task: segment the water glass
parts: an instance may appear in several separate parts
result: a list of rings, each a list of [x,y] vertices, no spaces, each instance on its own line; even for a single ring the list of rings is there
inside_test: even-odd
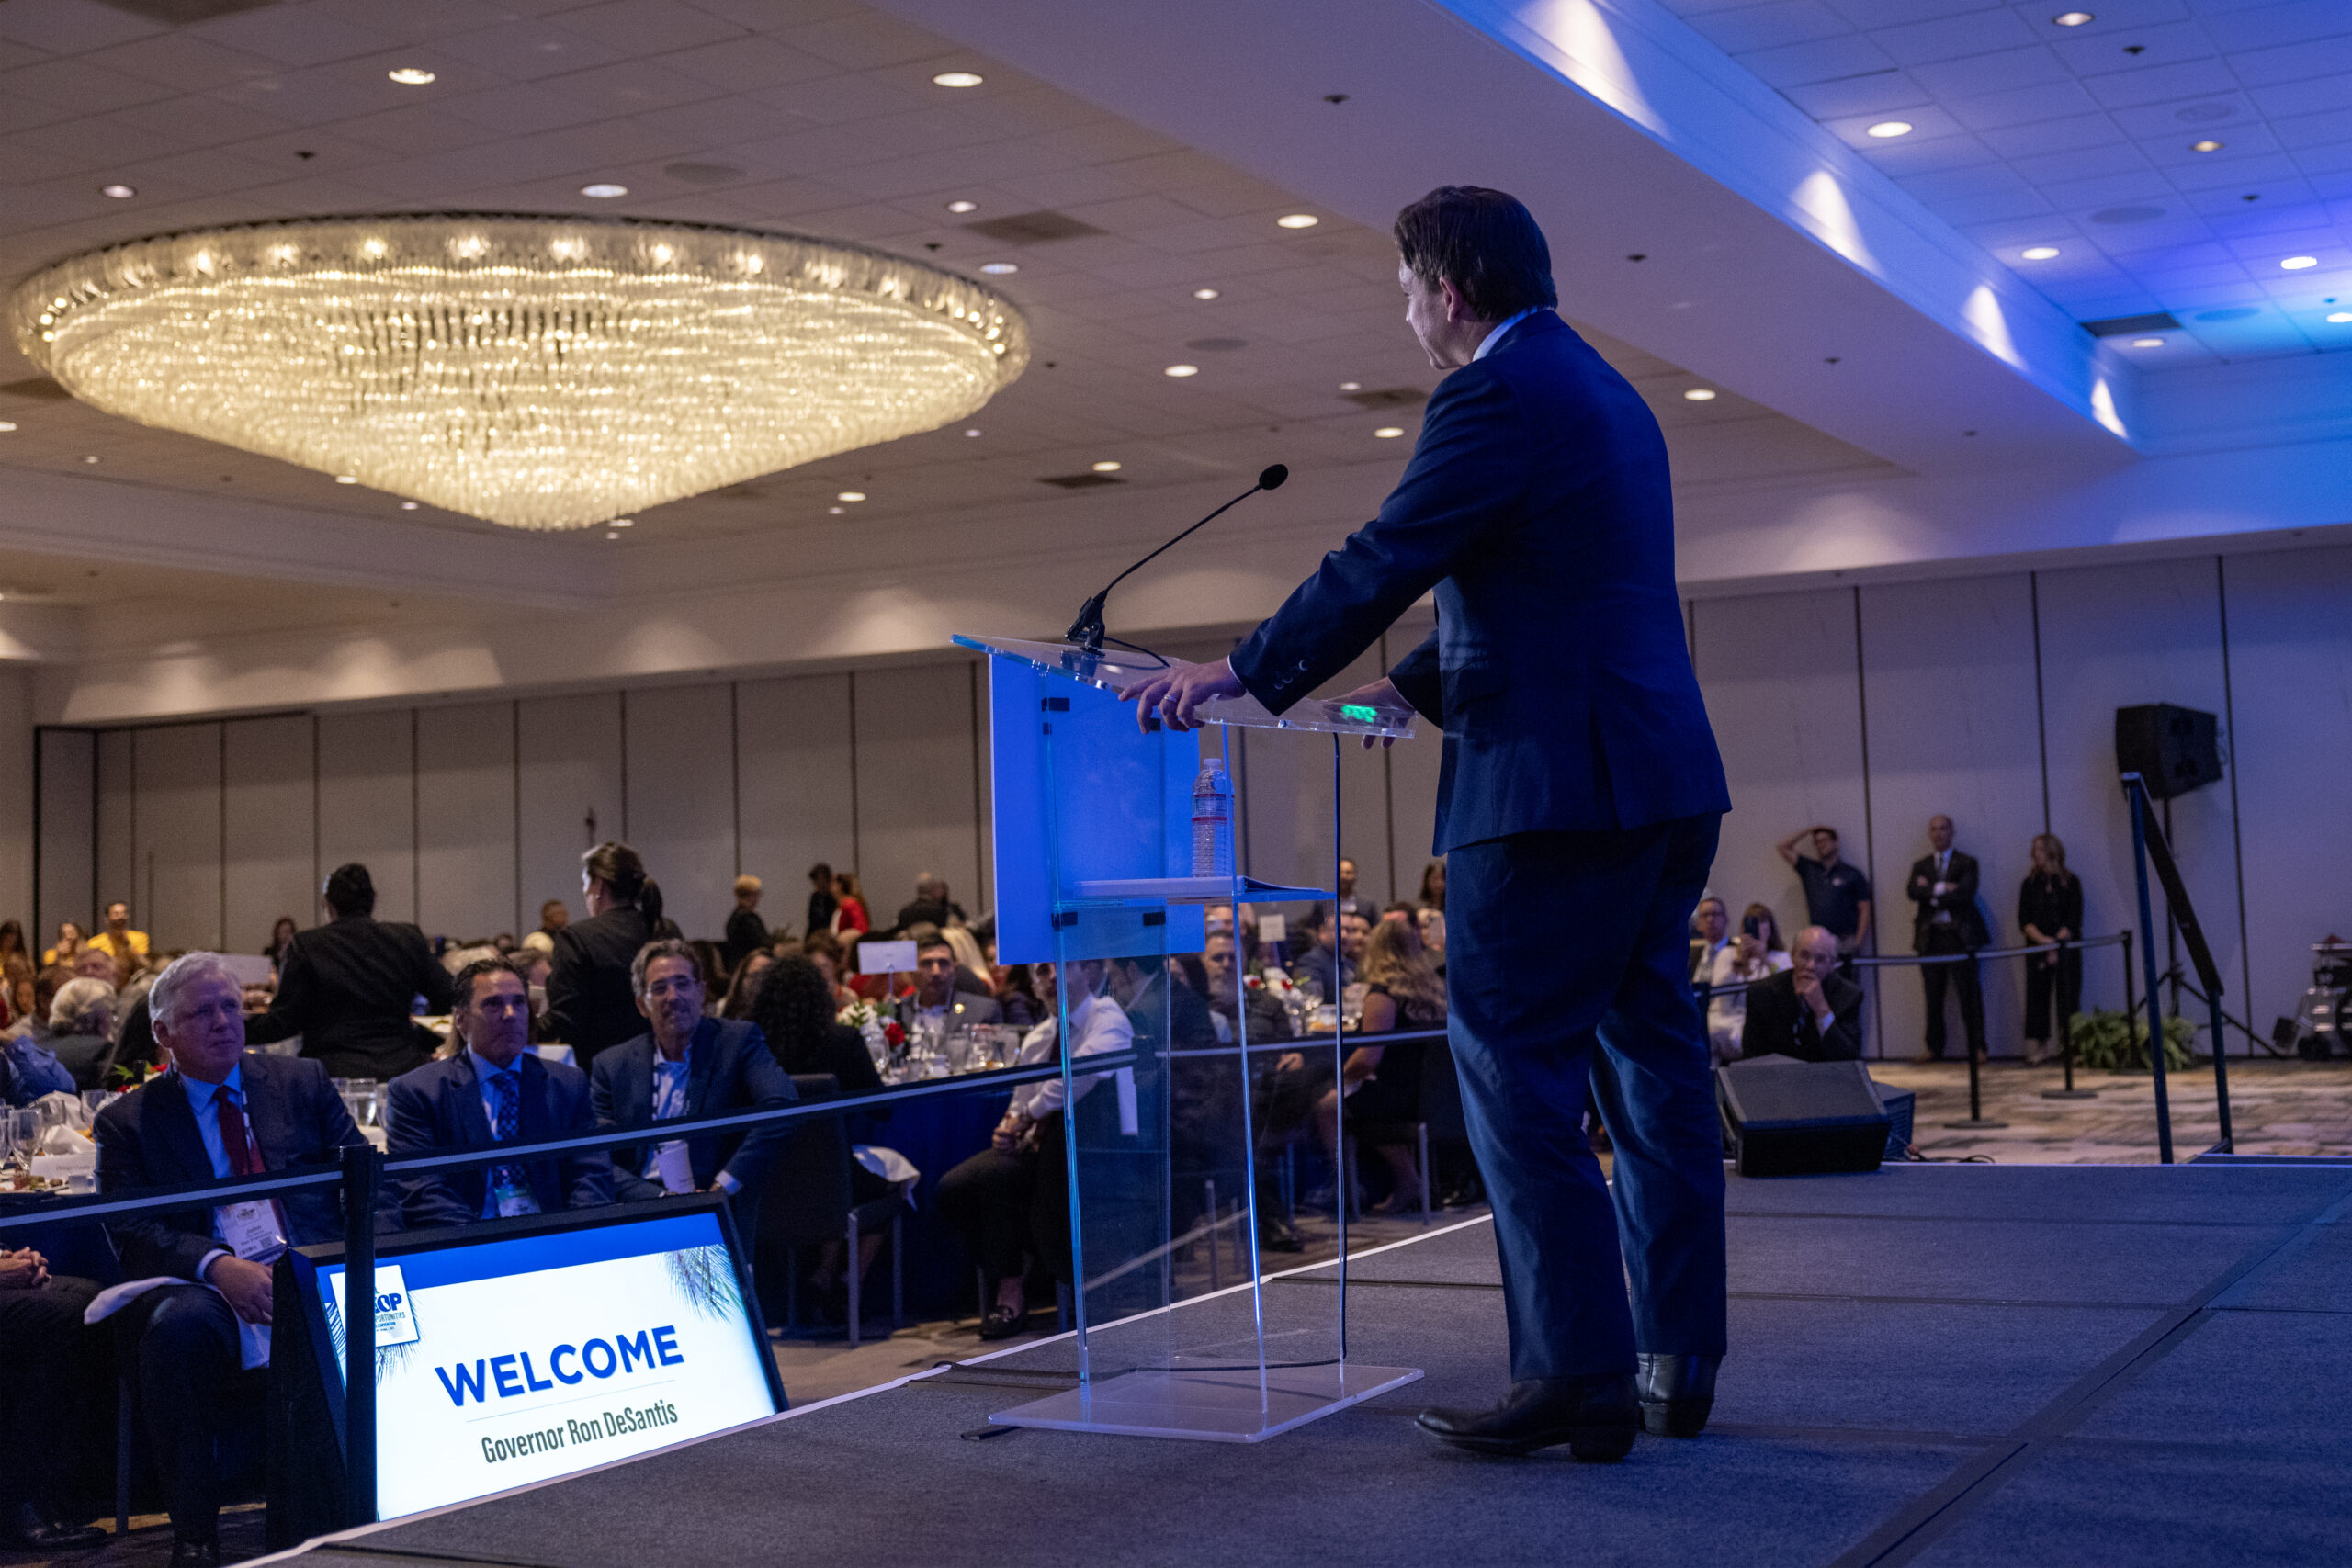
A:
[[[0,1111],[0,1121],[6,1121],[12,1160],[20,1168],[28,1169],[43,1129],[43,1113],[36,1107]]]

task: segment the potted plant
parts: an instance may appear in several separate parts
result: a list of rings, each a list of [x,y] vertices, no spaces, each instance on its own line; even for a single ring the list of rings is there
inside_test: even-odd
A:
[[[2086,1068],[2102,1068],[2112,1071],[2147,1071],[2151,1067],[2147,1049],[2148,1030],[2143,1012],[2130,1015],[2107,1009],[2075,1013],[2069,1021],[2068,1035],[2077,1064]],[[2165,1063],[2168,1068],[2185,1068],[2194,1062],[2195,1025],[2186,1019],[2174,1015],[2164,1021]]]

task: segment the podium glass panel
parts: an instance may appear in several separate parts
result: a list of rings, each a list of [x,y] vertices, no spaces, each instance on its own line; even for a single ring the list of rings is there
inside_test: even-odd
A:
[[[1026,1368],[1068,1370],[1077,1387],[992,1416],[1001,1424],[1252,1442],[1420,1376],[1416,1369],[1363,1366],[1346,1358],[1344,1290],[1267,1281],[1258,1247],[1260,1202],[1274,1200],[1260,1132],[1272,1100],[1337,1079],[1337,1044],[1250,1041],[1246,1001],[1220,1020],[1191,973],[1171,972],[1171,958],[1202,952],[1204,905],[1332,897],[1327,890],[1193,874],[1192,789],[1203,755],[1199,738],[1143,729],[1116,694],[1151,667],[1055,646],[956,638],[989,653],[1000,961],[1052,965],[1062,1067],[1057,1094],[1044,1093],[1023,1151],[1033,1180],[1032,1245],[1071,1291],[1077,1332],[1023,1358]],[[1249,703],[1266,728],[1409,735],[1410,716],[1315,711],[1288,723]],[[1254,722],[1238,702],[1220,723]]]

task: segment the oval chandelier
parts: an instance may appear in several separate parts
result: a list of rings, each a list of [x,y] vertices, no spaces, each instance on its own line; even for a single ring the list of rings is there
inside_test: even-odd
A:
[[[578,528],[809,461],[937,427],[969,415],[1022,374],[1027,359],[1026,322],[1007,299],[982,285],[921,263],[820,239],[676,223],[448,213],[257,223],[177,233],[113,246],[52,265],[16,288],[11,321],[19,348],[73,396],[111,413],[283,460],[503,525],[540,531]]]

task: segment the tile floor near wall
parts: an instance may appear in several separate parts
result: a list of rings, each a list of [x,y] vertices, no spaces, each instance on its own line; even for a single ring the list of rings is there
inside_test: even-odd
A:
[[[2059,1068],[1997,1060],[1983,1069],[1980,1087],[1984,1119],[2007,1123],[2000,1130],[1950,1126],[1969,1117],[1966,1066],[1959,1062],[1920,1064],[1872,1061],[1869,1069],[1878,1082],[1917,1092],[1914,1142],[1923,1156],[1946,1159],[1982,1156],[2002,1164],[2154,1163],[2159,1152],[2154,1082],[2149,1073],[2076,1072],[2076,1088],[2096,1091],[2096,1100],[2060,1100],[2041,1097],[2063,1083]],[[2232,1057],[2227,1064],[2234,1150],[2239,1155],[2352,1156],[2352,1062],[2314,1063]],[[2176,1159],[2186,1160],[2213,1145],[2221,1134],[2211,1061],[2167,1075]]]

